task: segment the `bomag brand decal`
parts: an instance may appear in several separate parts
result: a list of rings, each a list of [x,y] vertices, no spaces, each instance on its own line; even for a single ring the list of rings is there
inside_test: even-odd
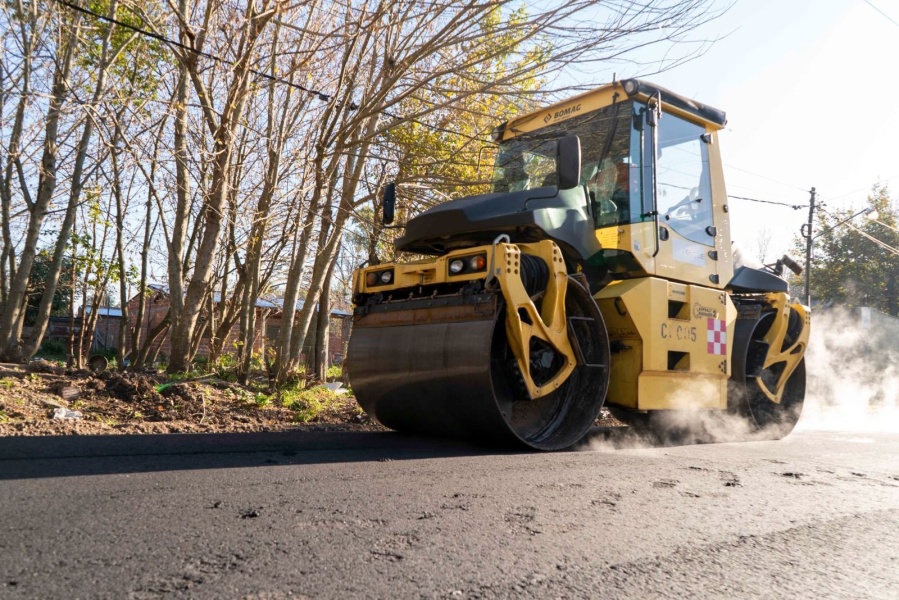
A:
[[[708,318],[717,319],[719,313],[717,309],[712,308],[700,305],[699,303],[693,303],[693,312],[694,318]]]
[[[543,120],[545,124],[552,120],[570,116],[577,113],[581,110],[581,103],[576,105],[553,112],[547,113]]]

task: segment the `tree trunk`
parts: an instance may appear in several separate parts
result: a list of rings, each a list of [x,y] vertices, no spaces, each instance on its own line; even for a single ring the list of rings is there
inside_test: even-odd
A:
[[[127,285],[127,270],[124,252],[124,235],[126,204],[123,198],[118,157],[120,152],[118,145],[121,134],[121,120],[117,117],[112,141],[111,164],[113,172],[113,194],[115,202],[115,258],[117,262],[119,273],[119,296],[121,311],[121,318],[116,347],[116,362],[119,371],[124,369],[126,350],[126,335],[130,316],[128,308]],[[108,313],[105,318],[109,319]]]
[[[247,96],[250,81],[249,72],[249,62],[259,35],[274,13],[269,11],[258,15],[255,4],[249,4],[247,11],[248,25],[239,44],[241,52],[233,68],[233,76],[218,124],[213,124],[214,116],[208,116],[210,128],[214,129],[214,159],[209,193],[204,202],[203,212],[205,221],[195,256],[194,269],[185,293],[182,311],[171,332],[172,352],[168,368],[169,372],[188,371],[191,360],[191,343],[200,313],[202,298],[208,291],[211,278],[213,257],[218,247],[222,221],[222,209],[228,193],[229,171],[234,138]],[[188,67],[195,88],[202,101],[207,101],[209,97],[196,69]],[[212,106],[204,103],[204,110],[209,114]]]
[[[77,42],[79,16],[74,23],[69,25],[69,36],[66,40],[61,59],[57,62],[46,121],[37,197],[29,209],[29,221],[22,244],[22,249],[15,275],[10,282],[9,293],[0,316],[0,361],[19,362],[27,357],[20,339],[24,318],[25,298],[41,232],[41,227],[51,201],[54,195],[57,181],[57,160],[59,149],[58,141],[60,120],[69,94],[68,81]],[[23,188],[23,193],[27,195],[27,188]]]
[[[319,380],[323,382],[327,380],[327,372],[330,365],[329,357],[330,325],[331,302],[330,298],[331,284],[336,260],[332,262],[325,279],[319,301],[319,308],[317,318],[315,353],[316,374]]]
[[[83,171],[94,128],[94,122],[91,115],[86,115],[81,137],[77,147],[68,204],[63,222],[60,228],[44,289],[44,294],[39,305],[37,318],[32,330],[32,336],[24,346],[23,353],[25,357],[31,357],[37,350],[48,323],[54,297],[66,250],[83,188]],[[115,27],[109,26],[104,38],[92,103],[95,107],[103,93],[109,64],[109,44]],[[111,16],[115,15],[117,2],[113,0],[110,7]]]

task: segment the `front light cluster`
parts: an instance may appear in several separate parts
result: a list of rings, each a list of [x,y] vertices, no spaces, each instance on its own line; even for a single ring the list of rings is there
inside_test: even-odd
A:
[[[454,259],[450,261],[448,267],[450,276],[481,271],[486,269],[486,254],[479,254],[474,256]]]
[[[371,271],[366,274],[366,285],[370,287],[374,286],[391,284],[394,279],[393,269],[377,271]]]

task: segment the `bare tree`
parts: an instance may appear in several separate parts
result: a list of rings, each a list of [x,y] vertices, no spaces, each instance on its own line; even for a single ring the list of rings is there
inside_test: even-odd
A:
[[[110,229],[91,238],[106,273],[74,273],[83,280],[115,282],[128,325],[118,341],[120,364],[152,361],[168,338],[168,370],[185,372],[202,347],[212,357],[235,350],[240,378],[249,377],[260,328],[256,305],[275,288],[281,297],[281,327],[267,357],[280,382],[299,370],[304,347],[309,374],[323,378],[327,365],[328,316],[338,288],[345,287],[351,266],[384,253],[391,234],[382,230],[376,218],[380,188],[389,180],[400,182],[402,209],[410,214],[432,203],[469,193],[485,183],[476,163],[488,161],[492,150],[481,147],[491,126],[566,90],[549,88],[556,72],[595,72],[594,65],[624,61],[633,49],[682,43],[697,26],[714,17],[707,0],[647,0],[639,3],[578,0],[532,4],[528,9],[511,0],[472,2],[456,0],[302,0],[294,4],[265,0],[228,4],[206,0],[143,2],[116,0],[100,8],[88,3],[79,11],[33,0],[11,0],[0,7],[3,61],[0,73],[0,201],[0,360],[23,360],[35,352],[46,327],[64,258],[70,255],[72,233],[83,235],[91,220],[80,216],[89,181],[101,181],[97,200]],[[51,269],[32,336],[23,345],[24,312],[35,255],[50,245]],[[69,289],[71,304],[95,302],[106,289]],[[146,324],[154,300],[169,303],[169,313],[152,327]],[[127,272],[137,280],[133,312],[128,310]],[[151,291],[150,283],[164,283],[166,299]]]

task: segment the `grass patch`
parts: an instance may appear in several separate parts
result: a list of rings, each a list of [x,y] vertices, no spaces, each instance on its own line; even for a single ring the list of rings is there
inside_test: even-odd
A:
[[[258,408],[265,408],[271,405],[273,401],[273,397],[271,395],[263,393],[258,393],[254,396],[253,401]]]
[[[38,351],[36,358],[42,358],[51,361],[61,362],[65,363],[68,354],[66,342],[56,339],[45,339]]]
[[[338,365],[333,365],[327,368],[326,379],[328,381],[338,381],[342,379],[343,375],[342,366]]]
[[[341,399],[339,395],[322,386],[305,389],[291,388],[281,392],[282,405],[294,411],[296,420],[303,423],[307,423],[314,420],[333,406]]]

